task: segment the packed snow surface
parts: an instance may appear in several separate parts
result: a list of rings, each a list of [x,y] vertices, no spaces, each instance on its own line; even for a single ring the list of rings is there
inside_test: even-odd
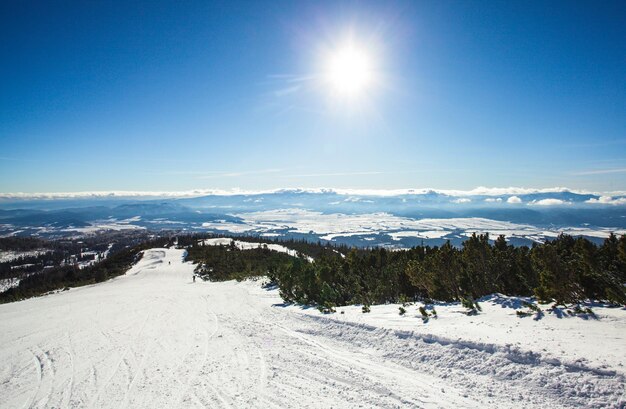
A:
[[[597,319],[553,316],[519,318],[514,315],[516,300],[495,296],[483,302],[483,314],[465,316],[458,305],[437,305],[439,318],[423,323],[414,304],[403,317],[397,314],[398,305],[373,306],[370,314],[362,314],[357,306],[340,308],[334,315],[321,315],[316,309],[282,305],[277,290],[264,290],[259,282],[192,282],[194,265],[184,262],[184,249],[152,249],[125,275],[98,285],[83,287],[11,304],[0,305],[0,404],[1,408],[86,407],[178,408],[197,407],[236,408],[300,408],[304,407],[435,408],[617,408],[623,405],[626,310],[595,307]]]

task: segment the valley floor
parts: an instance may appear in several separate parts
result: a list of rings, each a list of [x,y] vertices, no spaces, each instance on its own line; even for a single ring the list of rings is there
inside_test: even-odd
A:
[[[344,314],[321,315],[317,310],[282,305],[276,290],[263,290],[258,282],[192,283],[193,264],[183,262],[184,250],[154,249],[146,251],[142,260],[125,275],[105,283],[0,306],[0,408],[76,408],[91,407],[174,408],[197,407],[236,408],[252,407],[267,408],[335,407],[502,408],[623,407],[626,353],[626,310],[595,308],[599,319],[589,322],[577,317],[517,318],[499,297],[484,301],[485,313],[476,317],[463,316],[452,306],[437,306],[440,317],[424,325],[416,314],[416,307],[410,307],[406,317],[397,316],[398,306],[373,306],[371,314],[361,314],[357,307],[344,307]]]

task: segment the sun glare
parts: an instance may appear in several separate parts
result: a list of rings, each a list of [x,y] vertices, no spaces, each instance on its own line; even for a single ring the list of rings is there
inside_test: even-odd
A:
[[[373,79],[373,75],[370,57],[364,50],[354,45],[350,44],[334,50],[329,57],[326,74],[326,79],[333,91],[338,95],[344,97],[353,97],[358,95],[365,91],[371,84]]]

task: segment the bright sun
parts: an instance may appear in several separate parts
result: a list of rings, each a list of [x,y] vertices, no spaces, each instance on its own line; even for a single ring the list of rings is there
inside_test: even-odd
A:
[[[373,80],[373,72],[369,55],[362,49],[352,44],[348,44],[334,51],[329,57],[326,70],[326,80],[337,95],[344,97],[352,97],[357,96],[364,92],[371,84]]]

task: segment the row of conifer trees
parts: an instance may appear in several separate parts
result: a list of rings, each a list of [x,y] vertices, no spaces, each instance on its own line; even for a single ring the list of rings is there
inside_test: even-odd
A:
[[[292,259],[288,262],[270,266],[270,278],[278,284],[282,296],[286,301],[326,306],[330,307],[351,304],[373,304],[420,298],[448,301],[476,298],[496,292],[508,295],[535,296],[542,301],[555,301],[559,303],[573,303],[589,299],[626,305],[626,236],[618,237],[612,235],[599,246],[584,238],[562,235],[554,240],[528,247],[513,247],[502,236],[491,242],[488,235],[474,234],[458,249],[448,242],[440,247],[419,246],[405,251],[390,251],[383,248],[369,249],[351,249],[343,258],[327,251],[313,263],[300,259]]]

